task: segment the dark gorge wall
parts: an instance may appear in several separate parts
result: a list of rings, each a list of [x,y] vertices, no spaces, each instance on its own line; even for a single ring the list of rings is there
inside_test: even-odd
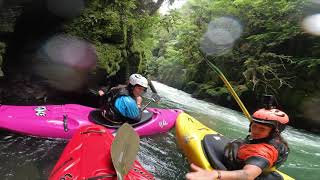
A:
[[[19,1],[3,0],[1,5],[0,14],[1,23],[0,28],[0,103],[24,104],[45,103],[88,103],[93,106],[98,104],[90,103],[98,98],[92,93],[101,86],[111,86],[125,82],[130,74],[139,71],[143,74],[143,69],[139,68],[142,61],[147,58],[144,53],[147,49],[141,46],[145,32],[152,22],[152,17],[150,17],[151,23],[144,20],[153,14],[148,10],[149,6],[134,6],[130,3],[141,3],[145,5],[145,1],[128,1],[72,0],[68,1],[62,0],[23,0]],[[146,4],[155,4],[152,0]]]
[[[76,65],[71,68],[67,68],[68,64],[58,63],[49,60],[49,58],[41,54],[48,40],[54,36],[64,33],[63,24],[73,19],[76,14],[72,14],[72,16],[61,17],[56,14],[49,10],[48,5],[48,1],[40,0],[26,0],[24,1],[3,1],[0,13],[1,22],[0,31],[0,66],[2,70],[0,73],[0,103],[5,104],[33,104],[54,103],[87,102],[93,105],[95,104],[88,101],[93,98],[91,94],[87,94],[86,88],[89,82],[95,83],[96,78],[90,80],[89,72],[81,69]],[[50,78],[39,75],[39,71],[53,71],[45,75],[54,77]],[[97,70],[96,75],[101,75],[101,80],[105,73]],[[67,88],[63,88],[63,86],[72,86],[76,87],[71,90]],[[56,85],[62,81],[67,83]],[[82,94],[89,98],[82,98]],[[61,76],[64,72],[67,76]],[[82,81],[81,83],[72,83]]]
[[[62,30],[60,27],[63,21],[63,20],[49,12],[46,6],[46,1],[38,0],[33,0],[33,1],[22,3],[18,5],[20,13],[17,17],[13,28],[14,30],[11,35],[7,44],[6,55],[5,62],[4,60],[3,65],[4,73],[10,75],[11,71],[14,75],[18,71],[24,72],[29,70],[28,67],[31,63],[37,52],[48,38],[54,34]]]

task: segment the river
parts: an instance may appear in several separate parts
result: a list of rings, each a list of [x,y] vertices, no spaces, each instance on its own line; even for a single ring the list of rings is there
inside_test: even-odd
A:
[[[0,180],[22,180],[26,179],[35,180],[42,180],[47,179],[51,170],[58,159],[65,146],[68,141],[56,139],[46,139],[22,136],[8,133],[4,131],[0,133]],[[183,110],[205,124],[228,137],[233,138],[241,138],[246,136],[249,122],[241,113],[193,98],[188,94],[160,83],[154,82],[155,87],[162,98],[161,103],[156,105],[165,108],[178,108]],[[170,132],[149,137],[141,138],[140,147],[138,158],[142,165],[158,179],[168,180],[177,179],[183,179],[189,167],[188,163],[179,149],[175,140],[175,132],[173,128]],[[284,131],[283,135],[290,145],[291,152],[287,161],[280,169],[282,171],[299,180],[312,180],[320,178],[320,136],[318,135],[289,127]],[[152,103],[151,106],[156,106]]]

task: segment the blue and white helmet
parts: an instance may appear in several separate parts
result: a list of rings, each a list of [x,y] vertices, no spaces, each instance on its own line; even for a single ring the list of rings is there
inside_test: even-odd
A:
[[[143,87],[148,88],[148,82],[146,78],[139,74],[132,74],[129,79],[129,82],[132,86],[139,85]]]

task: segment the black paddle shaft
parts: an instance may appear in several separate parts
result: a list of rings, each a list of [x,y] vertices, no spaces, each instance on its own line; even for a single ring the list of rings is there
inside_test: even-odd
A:
[[[148,80],[149,85],[152,91],[152,92],[157,94],[157,92],[151,80]]]

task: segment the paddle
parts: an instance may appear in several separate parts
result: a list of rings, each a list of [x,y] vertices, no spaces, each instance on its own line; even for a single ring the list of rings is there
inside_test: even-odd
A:
[[[159,102],[161,98],[160,97],[157,92],[151,80],[147,80],[149,81],[149,85],[153,93],[152,97],[151,98],[152,101],[157,103],[158,102]]]
[[[113,140],[111,148],[111,156],[113,164],[117,174],[118,180],[122,180],[124,176],[128,173],[132,166],[136,158],[139,148],[139,143],[140,139],[138,135],[134,130],[129,124],[125,123],[118,130],[114,140]]]
[[[206,58],[206,56],[205,55],[205,60],[206,62],[209,66],[212,69],[217,73],[224,83],[227,88],[238,104],[242,110],[244,114],[251,123],[252,119],[249,113],[244,105],[234,90],[229,82],[224,75],[220,70],[218,67],[217,67]]]
[[[207,59],[207,55],[212,55],[219,56],[224,54],[230,51],[233,46],[235,42],[241,35],[243,30],[241,25],[235,20],[231,18],[216,18],[208,24],[208,28],[206,33],[202,37],[200,43],[200,47],[199,51],[202,55],[209,66],[212,69],[217,73],[224,83],[228,90],[236,101],[242,110],[244,114],[250,122],[252,121],[251,117],[249,113],[236,93],[228,81],[218,67],[217,67]]]
[[[149,83],[150,88],[153,93],[151,97],[151,100],[141,109],[142,111],[152,102],[158,103],[160,100],[161,99],[159,95],[158,95],[156,90],[151,80],[148,80],[148,85]]]
[[[99,95],[98,91],[91,88],[89,88],[88,91],[94,95],[99,96]]]
[[[153,93],[157,94],[157,92],[151,80],[148,80],[149,85]]]

